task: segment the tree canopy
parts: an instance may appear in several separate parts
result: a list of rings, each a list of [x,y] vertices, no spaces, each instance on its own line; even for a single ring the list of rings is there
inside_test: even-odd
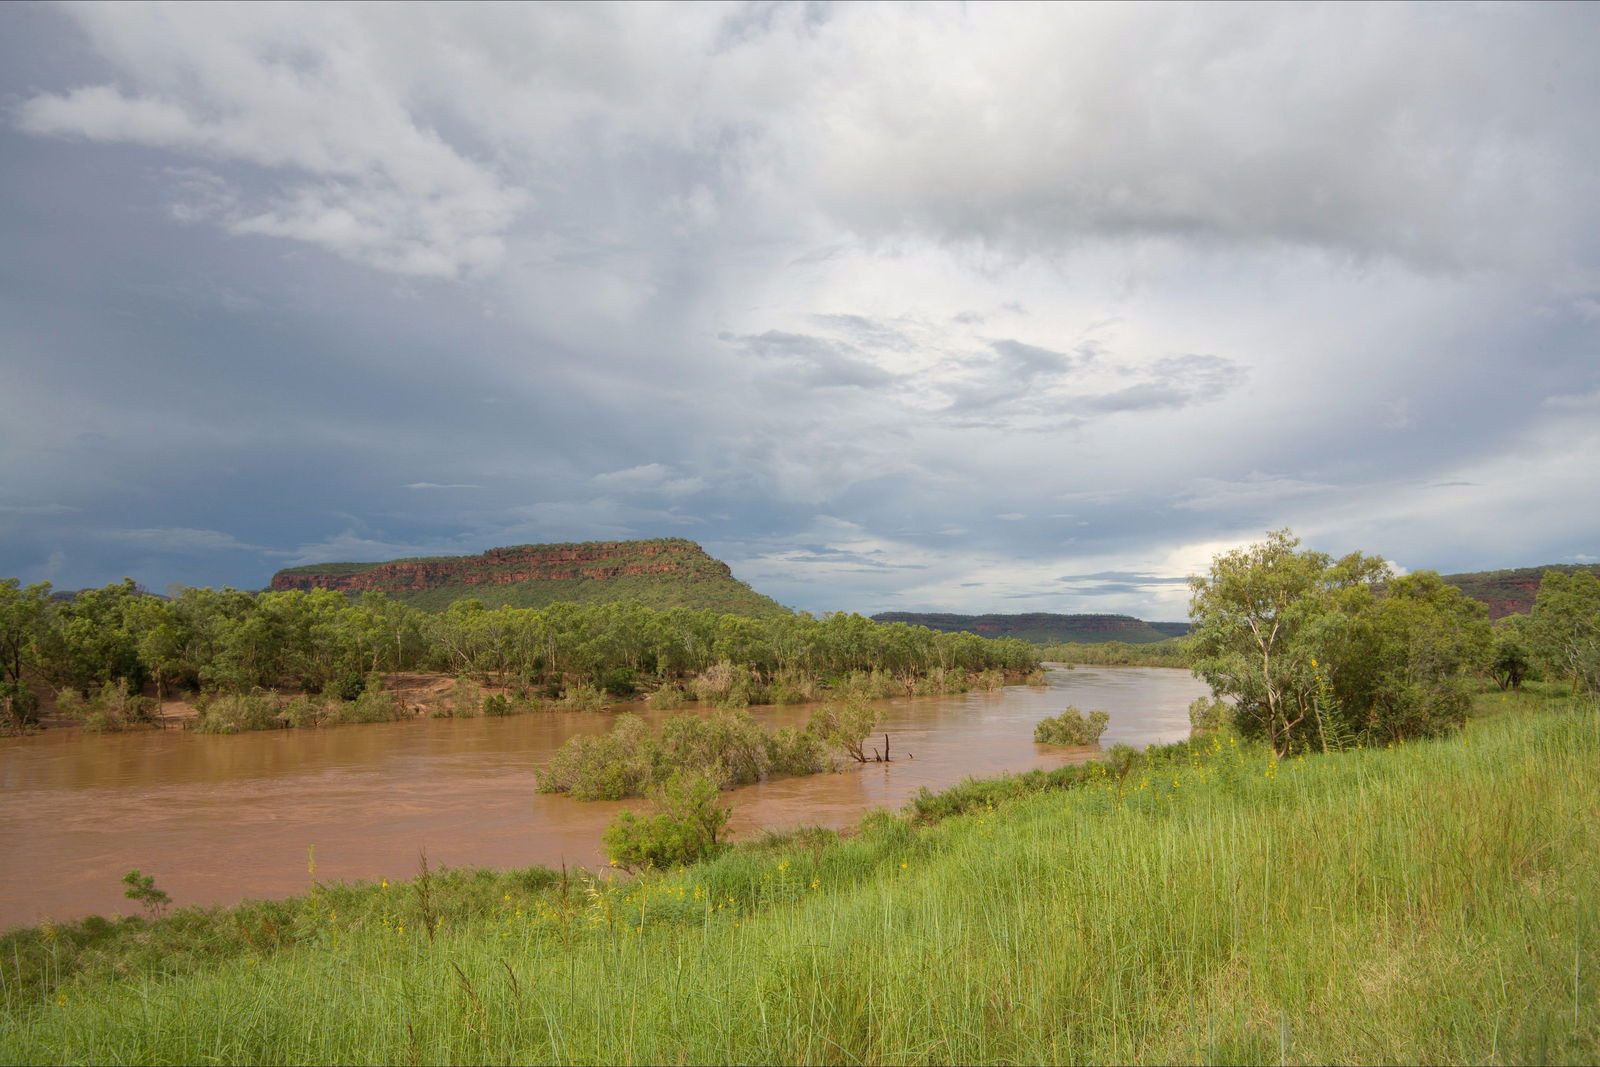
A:
[[[1299,549],[1300,541],[1287,529],[1270,532],[1265,541],[1215,556],[1208,575],[1191,577],[1192,664],[1216,695],[1232,699],[1240,731],[1266,740],[1280,756],[1304,747],[1336,748],[1357,741],[1429,735],[1459,724],[1466,714],[1465,673],[1486,665],[1492,647],[1486,609],[1428,570],[1396,579],[1386,560],[1356,552],[1337,559],[1320,552]]]

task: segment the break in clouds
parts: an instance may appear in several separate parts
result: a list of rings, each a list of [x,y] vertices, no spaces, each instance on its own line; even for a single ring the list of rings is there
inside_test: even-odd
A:
[[[1593,559],[1600,429],[1600,267],[1592,181],[1600,69],[1588,54],[1600,17],[1588,6],[424,5],[152,6],[125,4],[0,9],[0,237],[8,251],[0,295],[0,573],[74,588],[118,579],[257,587],[290,563],[461,552],[520,542],[676,535],[698,539],[764,593],[806,610],[1105,611],[1182,618],[1187,575],[1218,551],[1288,524],[1319,549],[1380,552],[1405,567],[1462,570]]]

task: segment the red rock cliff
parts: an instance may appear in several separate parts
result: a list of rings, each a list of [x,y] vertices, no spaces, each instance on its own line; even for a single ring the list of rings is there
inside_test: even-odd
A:
[[[480,555],[394,561],[351,572],[347,565],[331,566],[320,574],[316,566],[295,568],[274,574],[270,588],[276,590],[325,588],[348,592],[416,592],[454,584],[493,585],[578,579],[602,580],[635,575],[661,575],[689,579],[732,576],[726,565],[707,555],[696,543],[678,540],[662,540],[519,546],[491,550]]]

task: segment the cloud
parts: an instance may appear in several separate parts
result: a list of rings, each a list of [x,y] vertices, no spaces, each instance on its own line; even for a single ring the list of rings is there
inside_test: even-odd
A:
[[[185,528],[147,528],[138,529],[107,530],[101,534],[104,538],[146,550],[175,553],[222,551],[261,551],[260,546],[244,543],[227,533],[213,530]]]
[[[685,477],[676,475],[672,468],[659,463],[650,463],[629,468],[595,475],[591,481],[608,489],[637,492],[654,492],[669,496],[682,496],[706,489],[706,482],[698,476]]]
[[[80,509],[54,502],[32,504],[0,504],[0,514],[7,514],[31,516],[48,516],[68,514]]]
[[[401,487],[410,490],[471,489],[484,489],[483,485],[467,483],[454,483],[446,484],[426,482],[415,482],[406,484]]]
[[[821,337],[770,330],[760,335],[739,337],[725,336],[725,340],[735,344],[744,351],[761,359],[777,363],[786,368],[782,376],[792,384],[817,389],[845,388],[872,389],[888,386],[896,382],[896,376],[874,365],[852,346]]]

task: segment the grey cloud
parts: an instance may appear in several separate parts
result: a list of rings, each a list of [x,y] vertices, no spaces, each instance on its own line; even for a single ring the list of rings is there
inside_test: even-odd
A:
[[[832,314],[811,316],[818,324],[837,333],[844,334],[857,345],[897,352],[909,352],[915,347],[915,342],[902,330],[878,320],[855,314]]]
[[[179,553],[199,551],[260,551],[260,546],[241,542],[232,535],[221,531],[185,528],[148,528],[140,529],[107,530],[101,536],[146,550]]]
[[[1146,572],[1124,571],[1101,571],[1092,573],[1060,576],[1055,581],[1065,583],[1076,583],[1113,581],[1128,584],[1130,588],[1154,585],[1187,585],[1187,578],[1180,576],[1162,576]]]
[[[725,338],[749,353],[788,366],[792,382],[812,388],[848,388],[871,389],[892,385],[898,377],[870,363],[853,346],[818,336],[774,331],[752,336]]]

